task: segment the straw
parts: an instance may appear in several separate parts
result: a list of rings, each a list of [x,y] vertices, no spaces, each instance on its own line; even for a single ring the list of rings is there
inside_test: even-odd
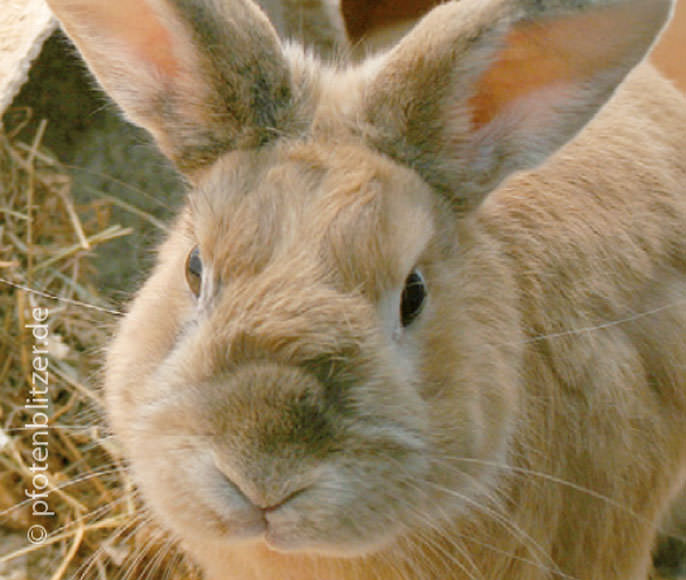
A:
[[[115,223],[103,223],[103,207],[117,203],[106,196],[83,204],[72,198],[70,172],[40,146],[46,123],[41,123],[30,142],[19,142],[10,127],[0,131],[0,578],[29,578],[33,580],[98,579],[154,579],[187,580],[198,577],[166,535],[151,520],[141,504],[121,457],[116,440],[108,433],[99,382],[104,348],[120,314],[94,286],[93,250],[131,231]],[[46,508],[55,515],[40,517],[31,514],[35,506],[26,491],[36,493],[33,464],[37,463],[35,429],[24,427],[36,421],[34,414],[40,410],[26,407],[32,385],[41,386],[33,375],[37,366],[35,348],[47,350],[48,382],[47,437],[38,437],[38,442],[45,440],[48,456],[40,484],[46,485]],[[47,309],[48,340],[43,346],[28,325],[35,322],[36,309]],[[35,524],[43,525],[48,537],[39,545],[32,545],[26,536]]]

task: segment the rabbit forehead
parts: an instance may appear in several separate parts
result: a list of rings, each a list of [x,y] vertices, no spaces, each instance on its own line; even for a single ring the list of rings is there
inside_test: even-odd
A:
[[[191,202],[194,230],[204,261],[210,263],[219,277],[228,279],[245,274],[256,275],[271,264],[289,262],[296,256],[303,267],[322,270],[321,274],[330,278],[332,274],[346,288],[364,288],[374,295],[390,285],[400,284],[433,235],[434,225],[434,201],[427,185],[413,172],[357,144],[345,143],[332,144],[313,141],[284,143],[263,150],[228,154],[215,165],[194,193]]]

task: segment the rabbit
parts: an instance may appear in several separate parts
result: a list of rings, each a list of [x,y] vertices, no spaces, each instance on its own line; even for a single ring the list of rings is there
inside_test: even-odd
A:
[[[50,5],[102,86],[132,122],[146,128],[189,184],[188,200],[159,249],[156,266],[128,308],[107,352],[104,387],[111,427],[122,444],[146,505],[211,580],[647,579],[658,524],[686,482],[686,99],[643,60],[674,9],[670,0],[460,0],[436,6],[398,45],[359,64],[325,64],[293,43],[282,43],[264,13],[251,0],[49,0]]]

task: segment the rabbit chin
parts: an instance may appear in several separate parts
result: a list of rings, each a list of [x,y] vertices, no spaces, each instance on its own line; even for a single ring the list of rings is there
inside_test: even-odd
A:
[[[268,524],[261,539],[267,548],[275,552],[286,554],[307,554],[337,558],[353,558],[365,556],[371,553],[381,550],[393,542],[400,535],[401,529],[399,525],[394,529],[376,529],[369,536],[351,533],[345,534],[339,522],[336,528],[331,530],[329,534],[317,530],[299,529],[288,524],[282,525],[278,518],[272,520],[268,518]]]
[[[342,559],[353,559],[365,557],[383,550],[393,543],[399,536],[399,529],[394,533],[387,532],[381,537],[373,537],[369,538],[364,536],[350,537],[344,542],[338,536],[335,540],[327,541],[326,537],[313,538],[305,533],[300,535],[292,530],[281,531],[277,526],[268,526],[262,532],[251,537],[218,539],[213,542],[216,551],[226,550],[251,546],[258,548],[262,547],[271,552],[288,556],[317,556],[325,558]]]

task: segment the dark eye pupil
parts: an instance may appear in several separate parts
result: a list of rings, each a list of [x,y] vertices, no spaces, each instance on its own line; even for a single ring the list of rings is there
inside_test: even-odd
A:
[[[202,261],[201,261],[198,248],[195,248],[191,253],[189,257],[188,265],[188,269],[190,273],[196,276],[201,277],[202,273]]]
[[[401,299],[401,322],[404,327],[409,326],[418,316],[421,312],[427,295],[426,285],[423,277],[419,271],[415,270],[407,278]]]
[[[196,296],[199,295],[201,287],[202,269],[203,269],[202,262],[200,255],[199,248],[195,247],[188,256],[186,263],[186,279],[190,289]]]

